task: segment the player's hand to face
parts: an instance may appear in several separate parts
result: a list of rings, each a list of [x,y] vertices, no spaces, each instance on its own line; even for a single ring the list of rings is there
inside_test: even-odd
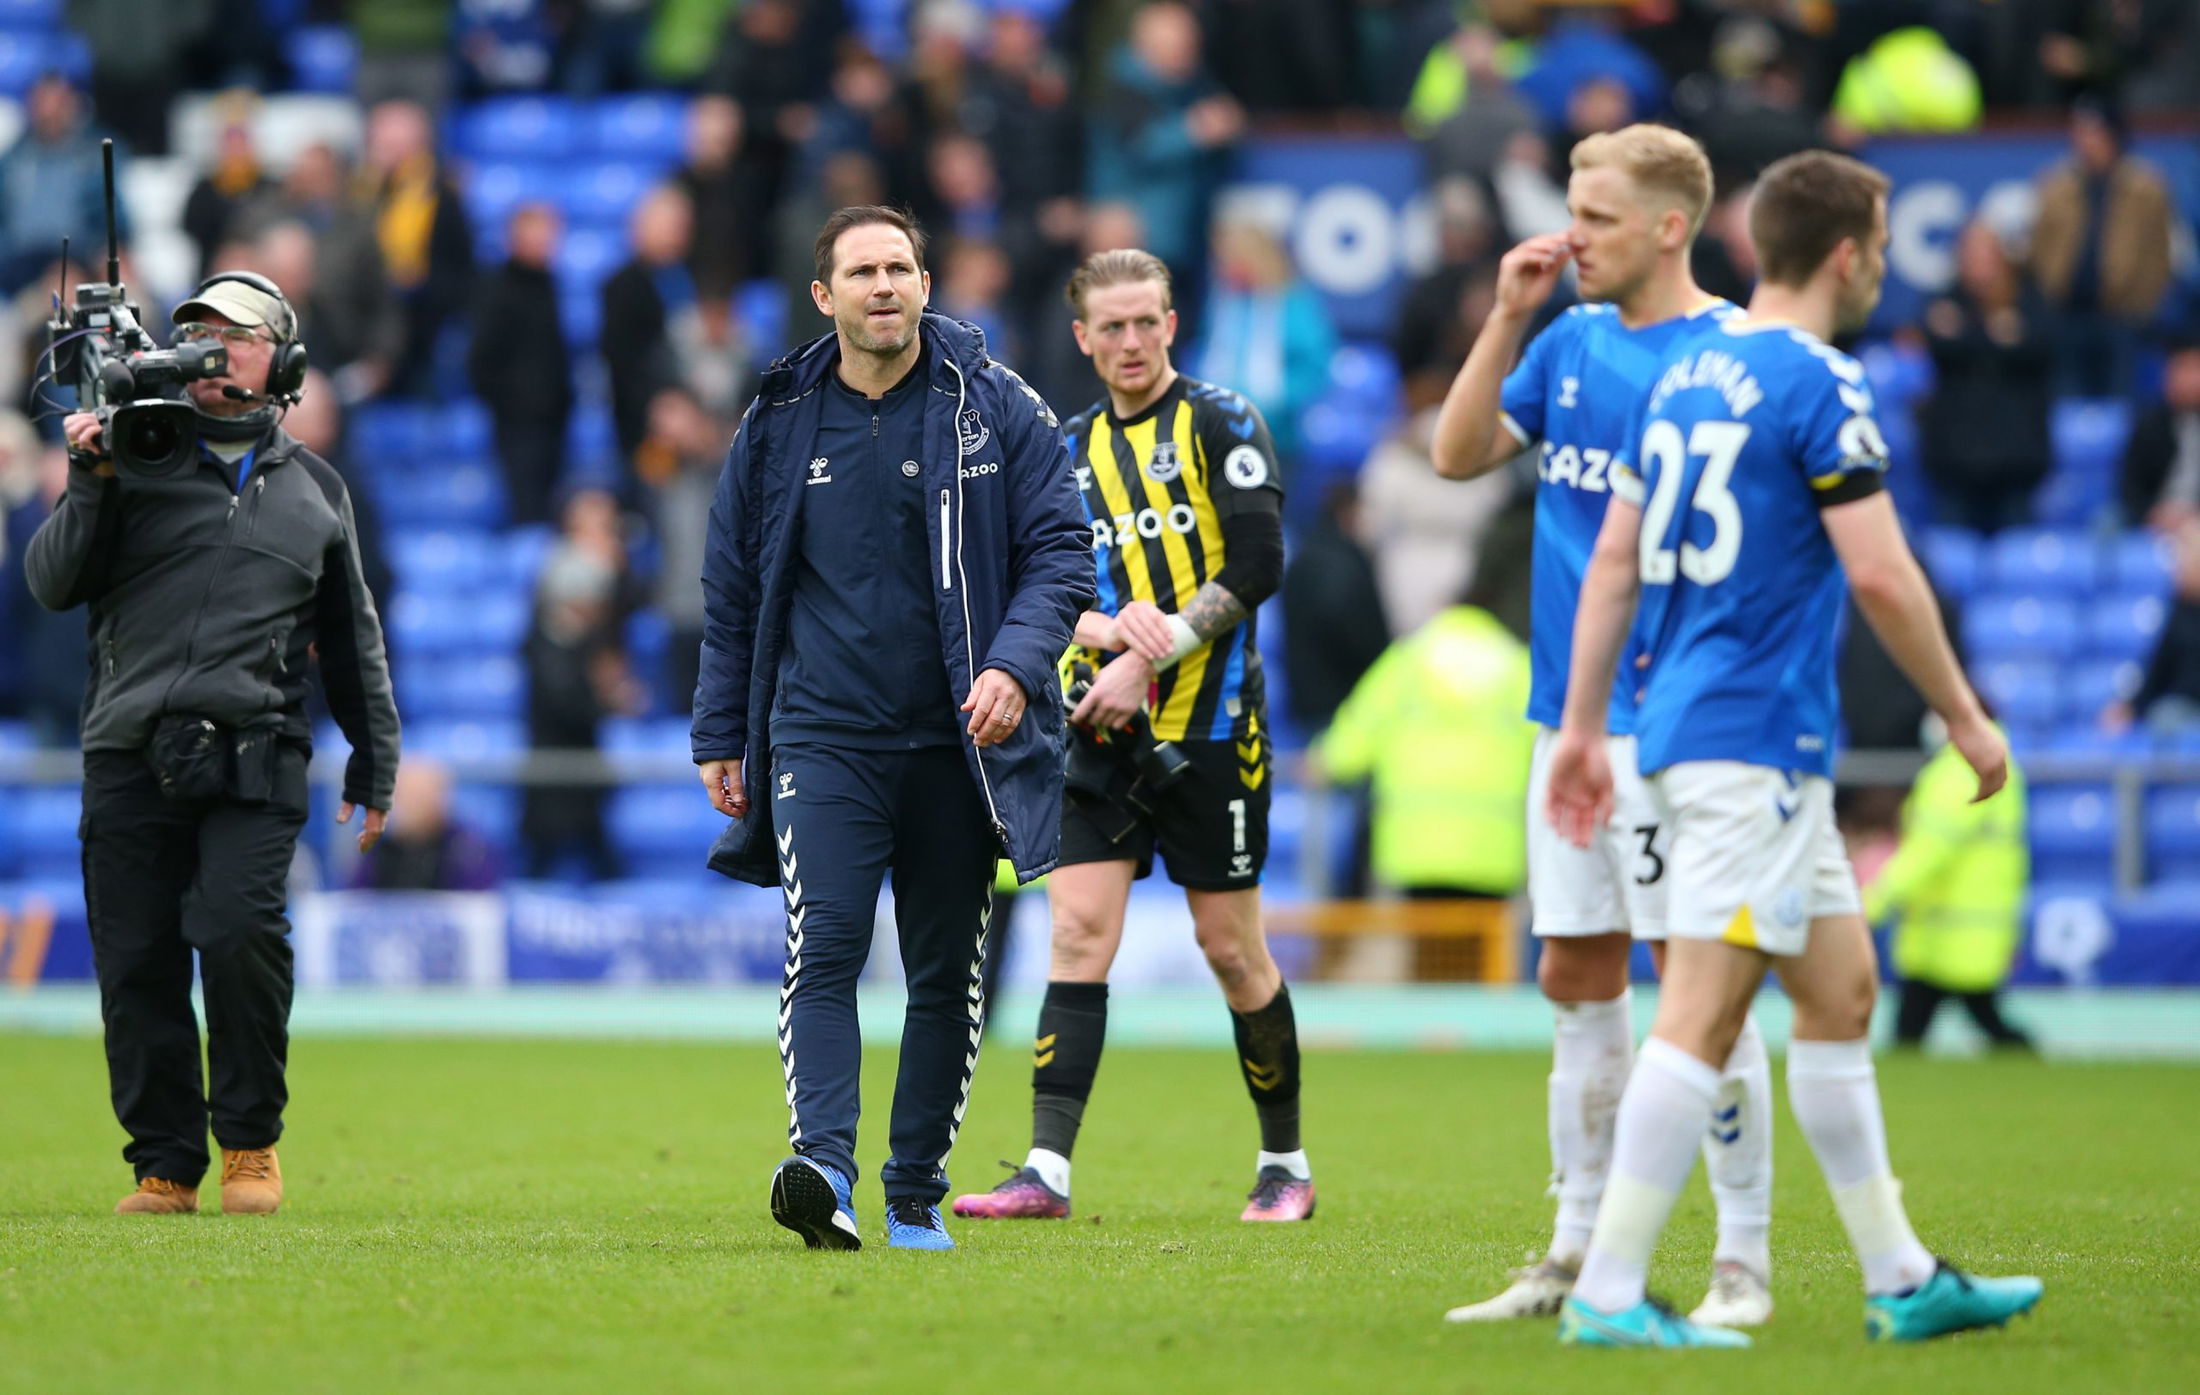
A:
[[[1971,802],[1978,803],[1987,800],[2002,789],[2008,779],[2008,751],[2003,737],[1983,714],[1978,714],[1962,722],[1950,724],[1949,739],[1978,777],[1978,789]]]
[[[1175,634],[1168,622],[1168,615],[1151,602],[1135,600],[1124,605],[1115,618],[1117,630],[1129,650],[1156,664],[1163,662],[1175,652]]]
[[[1026,697],[1020,685],[1002,670],[989,669],[980,673],[960,710],[971,715],[967,731],[978,748],[1000,744],[1013,734],[1020,722],[1026,706]]]
[[[1495,293],[1497,308],[1510,314],[1523,316],[1532,314],[1548,299],[1573,251],[1565,233],[1554,233],[1527,239],[1505,254],[1500,262]]]
[[[1546,814],[1560,835],[1577,847],[1588,848],[1610,817],[1615,801],[1614,783],[1604,740],[1593,734],[1563,727],[1552,748]]]
[[[1152,663],[1134,649],[1102,667],[1093,680],[1090,690],[1073,711],[1070,720],[1077,725],[1113,730],[1125,730],[1147,700],[1154,673]]]

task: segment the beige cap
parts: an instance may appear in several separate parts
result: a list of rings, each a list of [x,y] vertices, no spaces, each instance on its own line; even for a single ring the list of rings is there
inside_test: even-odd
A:
[[[267,328],[279,338],[287,338],[294,332],[286,305],[280,298],[245,282],[234,280],[216,280],[199,294],[177,306],[171,317],[178,324],[202,319],[209,313],[216,313],[239,325]]]

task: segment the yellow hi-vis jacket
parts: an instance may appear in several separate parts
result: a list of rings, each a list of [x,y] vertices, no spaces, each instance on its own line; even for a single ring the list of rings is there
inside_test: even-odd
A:
[[[1361,679],[1316,747],[1327,774],[1345,782],[1372,777],[1373,813],[1372,861],[1376,879],[1391,888],[1451,887],[1505,896],[1518,890],[1525,877],[1524,811],[1535,729],[1523,718],[1530,686],[1529,651],[1488,612],[1459,605],[1441,613],[1419,630],[1393,643]]]
[[[1953,745],[1944,746],[1921,771],[1903,807],[1901,844],[1865,897],[1866,917],[1876,924],[1898,914],[1893,955],[1900,976],[1954,992],[1986,992],[1998,987],[2008,974],[2020,941],[2022,907],[2030,877],[2026,781],[2012,758],[2006,788],[1983,804],[1971,804],[1977,779]]]

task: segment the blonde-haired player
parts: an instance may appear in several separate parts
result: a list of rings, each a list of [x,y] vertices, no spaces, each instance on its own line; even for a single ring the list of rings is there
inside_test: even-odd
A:
[[[1576,598],[1609,497],[1609,466],[1669,341],[1734,306],[1699,290],[1689,271],[1689,252],[1712,197],[1711,171],[1699,145],[1670,127],[1640,124],[1581,140],[1571,152],[1570,228],[1521,243],[1501,261],[1495,303],[1442,408],[1434,442],[1435,467],[1448,478],[1471,478],[1539,442],[1531,627],[1532,687],[1528,716],[1540,726],[1530,790],[1529,876],[1542,990],[1555,1009],[1555,1040],[1548,1109],[1558,1214],[1549,1251],[1492,1300],[1451,1310],[1453,1322],[1557,1315],[1585,1254],[1611,1161],[1616,1110],[1633,1061],[1628,964],[1636,938],[1662,948],[1668,838],[1640,780],[1624,780],[1611,819],[1588,849],[1567,845],[1537,812],[1545,800],[1550,745],[1564,708]],[[1732,1327],[1769,1318],[1770,1075],[1762,1041],[1752,1021],[1737,1044],[1721,1083],[1716,1121],[1703,1142],[1720,1218],[1712,1286],[1696,1316]],[[1631,654],[1612,692],[1610,737],[1613,769],[1632,772],[1635,671]],[[1582,298],[1519,351],[1528,327],[1571,262]]]

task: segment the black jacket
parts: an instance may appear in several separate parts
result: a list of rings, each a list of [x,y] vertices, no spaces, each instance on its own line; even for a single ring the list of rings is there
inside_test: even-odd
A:
[[[557,287],[549,271],[508,261],[487,278],[477,298],[467,372],[476,392],[498,419],[528,420],[559,426],[570,416],[574,399],[572,362],[559,313]]]
[[[162,716],[193,713],[233,728],[278,727],[291,739],[309,743],[312,729],[304,708],[310,647],[315,646],[331,711],[352,746],[342,797],[355,804],[389,809],[399,752],[399,726],[378,613],[362,574],[349,495],[336,471],[278,428],[263,442],[241,491],[223,465],[205,460],[192,473],[159,480],[107,477],[72,467],[66,493],[26,549],[26,573],[34,598],[51,610],[89,605],[95,660],[84,700],[83,749],[142,750]]]
[[[2120,491],[2125,521],[2132,526],[2141,525],[2160,500],[2176,461],[2178,446],[2177,412],[2165,403],[2157,403],[2138,416],[2128,440],[2122,462]]]

